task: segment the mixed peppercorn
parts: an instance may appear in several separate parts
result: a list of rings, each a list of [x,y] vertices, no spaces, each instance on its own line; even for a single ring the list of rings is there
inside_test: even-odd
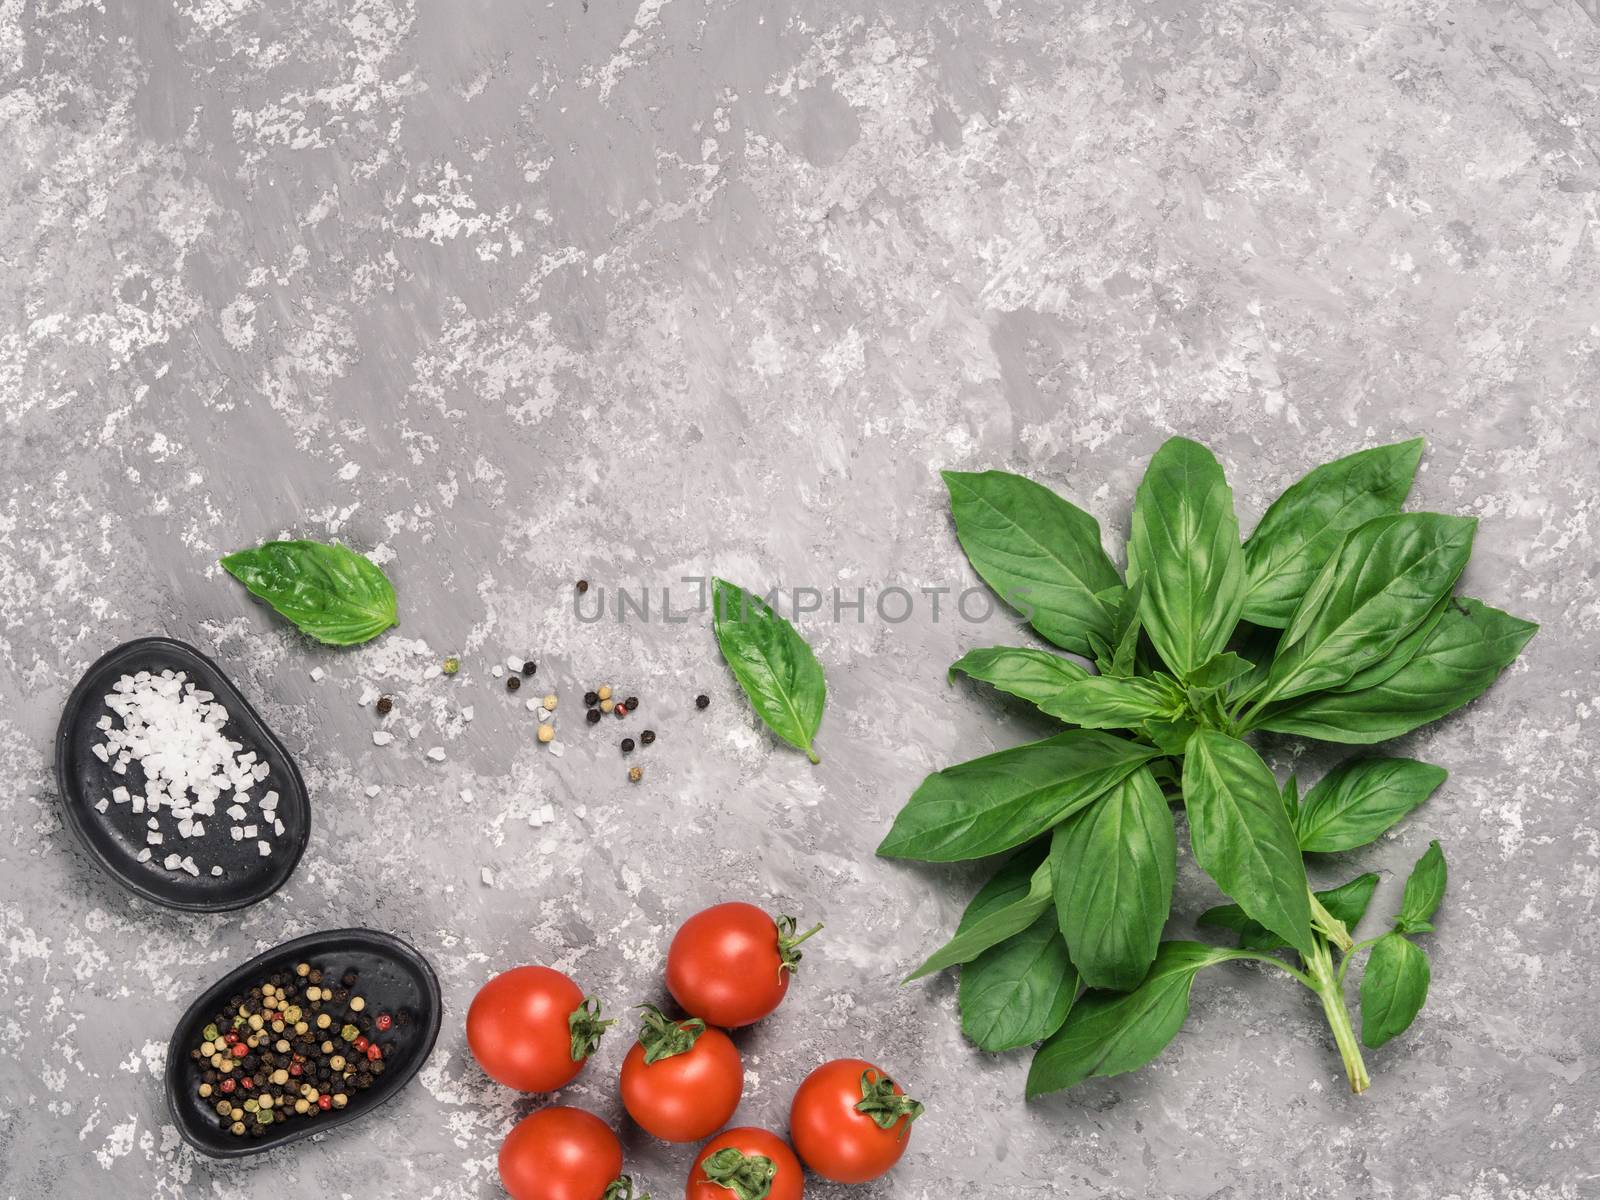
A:
[[[407,1023],[406,1013],[369,1012],[365,998],[354,991],[358,975],[350,970],[338,978],[307,962],[274,974],[249,991],[231,996],[225,1007],[202,1032],[203,1041],[189,1054],[202,1067],[197,1095],[215,1111],[220,1127],[236,1136],[262,1137],[275,1122],[311,1118],[346,1108],[355,1093],[367,1090],[384,1071],[394,1041],[382,1036]]]

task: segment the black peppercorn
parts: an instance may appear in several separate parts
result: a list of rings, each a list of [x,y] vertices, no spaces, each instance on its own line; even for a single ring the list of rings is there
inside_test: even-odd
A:
[[[354,987],[357,981],[358,977],[357,973],[353,971],[348,971],[343,974],[340,981],[342,986],[346,988],[350,988]]]
[[[521,671],[524,676],[531,676],[537,673],[537,664],[531,660],[526,660],[522,665]]]
[[[648,746],[652,744],[656,739],[656,735],[654,731],[648,729],[643,731],[640,737],[641,744]]]
[[[585,693],[584,700],[585,705],[592,708],[597,705],[599,701],[598,695],[595,691],[590,691]]]
[[[393,700],[387,696],[381,696],[376,703],[376,710],[379,715],[386,715],[393,709]]]
[[[702,694],[696,697],[695,703],[697,708],[702,710],[708,707],[710,701],[708,695]]]
[[[601,711],[597,708],[590,708],[587,713],[587,721],[591,724],[598,723],[601,718]]]
[[[620,744],[621,751],[625,754],[633,751],[635,747],[634,739],[630,738],[623,738]]]
[[[639,703],[638,698],[634,696],[629,696],[624,702],[627,709],[631,712],[636,709]]]
[[[576,584],[576,589],[580,595],[587,592],[589,585],[588,581],[585,579],[579,579]]]
[[[519,689],[521,684],[520,677],[514,675],[507,677],[506,684],[507,691],[515,691]]]

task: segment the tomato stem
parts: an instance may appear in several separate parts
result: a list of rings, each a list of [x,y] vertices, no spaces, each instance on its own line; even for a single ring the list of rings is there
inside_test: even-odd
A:
[[[615,1023],[615,1019],[602,1019],[600,1001],[586,996],[577,1008],[570,1014],[568,1023],[571,1036],[570,1055],[573,1062],[581,1062],[595,1051],[607,1029]]]
[[[902,1137],[908,1135],[911,1123],[925,1112],[925,1105],[909,1096],[898,1092],[892,1079],[870,1068],[863,1071],[861,1077],[862,1099],[854,1106],[855,1110],[867,1116],[881,1129],[890,1130],[903,1119]]]
[[[794,971],[803,956],[796,947],[824,928],[822,923],[817,924],[802,934],[796,935],[797,919],[791,916],[781,915],[774,919],[779,933],[780,977],[784,970]]]
[[[710,1155],[700,1165],[707,1180],[733,1192],[738,1200],[766,1200],[777,1172],[777,1163],[765,1156],[745,1153],[730,1145]]]
[[[698,1018],[676,1021],[671,1020],[654,1005],[643,1004],[636,1006],[642,1010],[639,1044],[645,1049],[644,1061],[647,1066],[664,1059],[685,1053],[692,1049],[706,1028],[705,1022]]]

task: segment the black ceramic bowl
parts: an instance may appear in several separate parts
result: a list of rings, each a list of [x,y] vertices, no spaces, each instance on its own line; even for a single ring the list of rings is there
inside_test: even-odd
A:
[[[409,944],[389,934],[367,929],[346,929],[312,934],[282,944],[254,958],[216,982],[194,1001],[178,1022],[169,1045],[165,1081],[168,1106],[182,1137],[203,1154],[223,1158],[243,1157],[345,1126],[378,1108],[404,1088],[425,1063],[435,1043],[441,1025],[442,999],[437,977],[427,959]],[[366,1091],[351,1090],[348,1108],[274,1123],[262,1137],[237,1136],[222,1127],[212,1102],[198,1095],[205,1065],[189,1056],[203,1041],[202,1030],[216,1018],[232,996],[249,990],[276,972],[291,971],[300,962],[308,962],[336,981],[352,970],[358,978],[351,991],[365,998],[367,1014],[390,1013],[396,1024],[376,1039],[385,1050],[385,1070]]]
[[[88,852],[113,876],[140,896],[179,909],[212,912],[246,907],[274,893],[292,874],[306,846],[310,830],[309,802],[303,779],[287,751],[218,665],[194,648],[171,638],[151,637],[128,642],[107,653],[89,668],[66,702],[56,740],[56,773],[66,821]],[[137,763],[129,763],[126,775],[118,775],[90,749],[105,737],[96,726],[101,715],[117,719],[102,699],[121,676],[147,670],[157,674],[166,669],[183,672],[227,707],[230,716],[222,731],[270,766],[270,776],[253,790],[259,796],[272,789],[279,793],[278,818],[286,826],[282,835],[274,835],[271,856],[262,857],[254,840],[233,841],[223,811],[229,794],[224,793],[203,837],[190,839],[173,838],[171,816],[162,819],[168,842],[152,848],[152,859],[140,863],[138,853],[146,847],[146,814],[133,814],[130,804],[110,804],[102,814],[95,805],[120,785],[139,795],[146,781]],[[169,851],[193,855],[201,870],[198,877],[162,866]],[[213,877],[208,871],[211,864],[222,865],[225,874]]]

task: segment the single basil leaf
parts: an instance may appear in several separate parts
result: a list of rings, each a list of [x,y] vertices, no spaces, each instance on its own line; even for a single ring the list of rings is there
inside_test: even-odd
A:
[[[1038,854],[1023,853],[1010,861],[970,904],[953,938],[902,981],[908,983],[953,965],[967,962],[1029,926],[1051,907],[1052,875],[1050,867]],[[1027,888],[1017,895],[1016,876],[1021,870]]]
[[[1078,989],[1078,978],[1052,916],[1047,912],[1027,928],[963,965],[957,994],[964,1033],[980,1048],[994,1053],[1035,1043],[1053,1034],[1067,1018]]]
[[[1372,758],[1346,761],[1323,777],[1306,795],[1295,827],[1300,847],[1307,852],[1337,852],[1370,844],[1426,799],[1447,779],[1444,769],[1408,758]]]
[[[1094,1076],[1106,1077],[1138,1069],[1156,1058],[1178,1032],[1187,1016],[1193,980],[1202,968],[1238,957],[1237,952],[1192,942],[1170,941],[1161,944],[1155,961],[1142,983],[1131,993],[1088,991],[1077,1001],[1063,1026],[1041,1048],[1032,1062],[1025,1091],[1030,1098],[1071,1087]]]
[[[1340,692],[1353,692],[1376,686],[1391,678],[1413,659],[1442,619],[1454,598],[1448,595],[1441,599],[1419,625],[1409,633],[1383,658],[1355,673],[1351,678],[1334,690]]]
[[[1231,492],[1219,463],[1208,449],[1188,439],[1171,438],[1154,455],[1135,497],[1129,548],[1129,585],[1142,587],[1140,610],[1143,626],[1164,662],[1183,678],[1223,649],[1238,621],[1244,598],[1245,568]]]
[[[1275,778],[1256,752],[1240,740],[1202,728],[1189,741],[1183,769],[1183,791],[1190,824],[1191,842],[1196,861],[1249,915],[1287,940],[1296,949],[1310,957],[1314,950],[1306,872]]]
[[[1252,919],[1236,903],[1212,908],[1201,915],[1196,922],[1201,925],[1224,928],[1237,933],[1241,948],[1268,951],[1288,948],[1287,942]],[[1379,879],[1376,873],[1365,873],[1336,888],[1315,892],[1316,896],[1328,913],[1343,923],[1348,931],[1360,922],[1368,907]]]
[[[714,630],[722,654],[758,716],[780,739],[805,752],[812,764],[820,761],[813,744],[822,716],[826,693],[823,671],[814,654],[794,627],[760,598],[727,581],[713,578]]]
[[[1301,802],[1297,777],[1296,773],[1291,773],[1284,785],[1282,793],[1285,809],[1292,825],[1297,824],[1301,810]]]
[[[1140,984],[1154,959],[1170,907],[1176,869],[1176,843],[1171,809],[1148,768],[1140,767],[1099,800],[1060,823],[1054,831],[1050,856],[1058,921],[1073,960],[1087,986],[1126,991]]]
[[[1362,977],[1360,992],[1363,1043],[1370,1048],[1378,1048],[1407,1029],[1425,1003],[1431,978],[1429,959],[1423,951],[1398,933],[1390,933],[1379,939],[1372,949]]]
[[[1194,670],[1184,682],[1191,687],[1207,690],[1222,689],[1234,681],[1251,673],[1254,668],[1252,663],[1234,652],[1224,652],[1218,654]]]
[[[1172,720],[1149,720],[1142,723],[1141,730],[1155,745],[1163,755],[1182,756],[1192,735],[1199,726],[1194,720],[1185,717]]]
[[[1182,705],[1175,700],[1171,692],[1156,680],[1148,677],[1114,678],[1103,676],[1090,676],[1062,688],[1056,695],[1040,705],[1043,712],[1069,723],[1087,728],[1109,729],[1136,728],[1143,720],[1175,718],[1182,710]]]
[[[1265,694],[1279,700],[1339,686],[1359,671],[1385,657],[1447,595],[1470,557],[1476,519],[1429,513],[1416,513],[1373,519],[1348,535],[1337,555],[1330,559],[1298,608],[1275,658]]]
[[[1431,919],[1441,902],[1447,883],[1447,867],[1439,844],[1435,839],[1419,859],[1406,883],[1401,908],[1394,925],[1396,931],[1402,933],[1432,932]]]
[[[1009,605],[1019,610],[1042,636],[1067,650],[1086,655],[1092,652],[1085,633],[1110,634],[1114,610],[1099,594],[1122,585],[1116,570],[1102,548],[1098,521],[1041,485],[1023,477],[1000,471],[975,473],[944,471],[958,538],[976,572]]]
[[[380,568],[363,555],[342,545],[297,540],[268,542],[256,548],[230,554],[219,560],[221,566],[300,630],[325,644],[350,645],[365,642],[397,623],[397,599],[393,587]]]
[[[960,672],[1041,707],[1056,696],[1064,686],[1090,677],[1088,672],[1074,663],[1058,655],[1035,649],[1006,647],[991,647],[971,650],[950,667],[949,678]]]
[[[1136,581],[1125,589],[1116,617],[1117,640],[1113,651],[1109,670],[1102,672],[1118,678],[1125,678],[1134,675],[1137,669],[1137,655],[1142,627],[1139,611],[1143,593],[1143,585]]]
[[[1471,599],[1457,597],[1412,660],[1382,684],[1359,692],[1319,694],[1294,703],[1270,708],[1258,725],[1262,729],[1349,744],[1369,744],[1396,737],[1448,714],[1481,695],[1538,630],[1538,626]]]
[[[1275,500],[1243,546],[1249,586],[1242,617],[1256,624],[1281,628],[1288,624],[1300,600],[1347,532],[1373,518],[1398,513],[1411,487],[1424,443],[1419,439],[1364,450],[1315,468]]]
[[[1156,753],[1152,748],[1102,732],[1079,729],[962,763],[928,775],[896,817],[893,827],[877,849],[881,856],[932,861],[953,861],[980,857],[1007,850],[1042,834],[1066,816],[1096,799]]]

